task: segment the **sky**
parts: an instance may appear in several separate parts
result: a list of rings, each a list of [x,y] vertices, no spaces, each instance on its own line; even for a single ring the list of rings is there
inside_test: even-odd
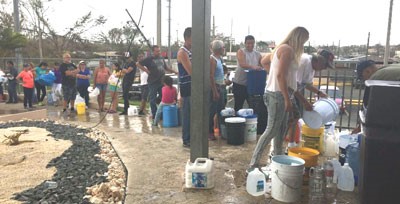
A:
[[[389,6],[390,0],[337,0],[333,1],[321,0],[276,0],[272,1],[264,0],[211,0],[211,16],[215,17],[216,32],[228,36],[232,35],[236,43],[243,42],[246,35],[251,34],[258,40],[268,41],[272,40],[278,43],[284,39],[291,29],[297,26],[304,26],[310,33],[309,43],[313,46],[324,45],[339,45],[343,46],[350,45],[367,45],[368,33],[370,31],[370,45],[380,44],[385,45],[388,24]],[[138,23],[142,4],[142,0],[114,0],[110,1],[88,0],[54,0],[47,4],[51,7],[48,14],[51,23],[61,34],[64,28],[70,27],[76,19],[91,10],[94,16],[103,15],[108,19],[107,23],[90,31],[90,33],[105,32],[116,27],[121,29],[130,19],[125,10],[126,8]],[[191,26],[192,14],[192,0],[171,0],[171,44],[178,39],[182,41],[184,28]],[[145,0],[142,19],[140,24],[143,32],[147,38],[156,42],[157,16],[157,0]],[[393,7],[391,35],[390,44],[395,45],[400,44],[400,0],[394,0]],[[162,0],[162,45],[168,45],[168,0]]]

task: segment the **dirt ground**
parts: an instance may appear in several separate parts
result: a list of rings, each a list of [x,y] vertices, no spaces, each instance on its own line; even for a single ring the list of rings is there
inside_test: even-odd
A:
[[[29,127],[29,133],[20,135],[20,144],[14,146],[10,146],[0,143],[0,203],[7,204],[22,203],[12,199],[13,194],[18,193],[36,186],[47,180],[51,179],[56,171],[56,167],[46,168],[46,165],[54,158],[59,156],[73,144],[69,141],[63,140],[56,140],[52,137],[48,136],[49,132],[41,128]],[[0,132],[5,133],[4,129],[0,129]],[[0,135],[2,141],[4,136]]]

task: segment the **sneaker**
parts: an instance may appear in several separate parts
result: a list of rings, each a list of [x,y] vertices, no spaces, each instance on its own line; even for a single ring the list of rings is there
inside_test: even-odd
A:
[[[118,113],[116,111],[112,110],[108,110],[107,113],[111,114]]]
[[[190,148],[190,143],[183,143],[183,147],[188,148]]]
[[[11,101],[7,101],[6,104],[11,104],[12,102]]]
[[[122,112],[118,115],[127,115],[127,112]]]
[[[139,111],[138,115],[142,116],[146,114],[142,111]]]

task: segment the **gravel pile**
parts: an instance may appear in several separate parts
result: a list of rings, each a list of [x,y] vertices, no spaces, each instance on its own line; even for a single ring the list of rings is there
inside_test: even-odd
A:
[[[54,175],[51,181],[45,181],[36,187],[15,194],[14,199],[26,203],[39,203],[43,204],[62,203],[122,203],[125,193],[126,172],[105,134],[97,130],[91,130],[80,127],[67,124],[59,124],[53,121],[42,120],[44,121],[20,121],[4,123],[0,123],[0,128],[21,127],[34,127],[43,128],[50,132],[50,136],[56,139],[69,140],[74,144],[60,156],[50,161],[47,167],[56,167],[57,171]]]

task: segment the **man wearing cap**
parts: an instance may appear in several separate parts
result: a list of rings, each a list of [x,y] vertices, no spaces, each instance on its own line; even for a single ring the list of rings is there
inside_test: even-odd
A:
[[[371,60],[365,60],[357,64],[357,68],[356,69],[358,77],[364,80],[373,80],[394,81],[400,81],[400,66],[388,65],[390,66],[383,67],[379,69],[376,65],[375,61]],[[363,102],[363,106],[367,108],[369,97],[369,87],[366,87],[364,93]],[[360,126],[357,127],[357,128],[353,130],[353,133],[357,133],[361,131]]]
[[[295,93],[297,106],[298,110],[293,112],[294,113],[294,120],[290,126],[289,124],[289,129],[290,141],[289,146],[292,146],[295,133],[295,128],[300,117],[300,113],[304,104],[304,109],[308,111],[313,110],[312,104],[303,96],[304,88],[316,94],[320,97],[326,98],[327,94],[321,91],[317,88],[313,86],[313,79],[316,71],[320,71],[327,68],[334,68],[333,63],[334,55],[330,51],[323,49],[319,49],[316,54],[309,55],[304,53],[302,55],[297,73],[297,84],[298,89]]]
[[[132,86],[136,73],[137,67],[134,62],[131,55],[133,54],[130,52],[126,52],[128,53],[125,53],[126,60],[127,60],[124,67],[123,68],[122,72],[124,76],[123,78],[122,85],[123,96],[124,104],[124,108],[123,112],[120,113],[120,115],[127,115],[128,109],[130,104],[129,103],[129,91]]]
[[[148,73],[149,100],[152,114],[152,117],[154,120],[157,109],[157,102],[156,104],[157,96],[161,99],[162,93],[162,79],[165,75],[165,71],[168,71],[172,73],[178,74],[177,72],[168,67],[161,55],[161,51],[159,46],[155,45],[151,47],[153,55],[146,58],[136,63],[137,67],[142,70]]]

